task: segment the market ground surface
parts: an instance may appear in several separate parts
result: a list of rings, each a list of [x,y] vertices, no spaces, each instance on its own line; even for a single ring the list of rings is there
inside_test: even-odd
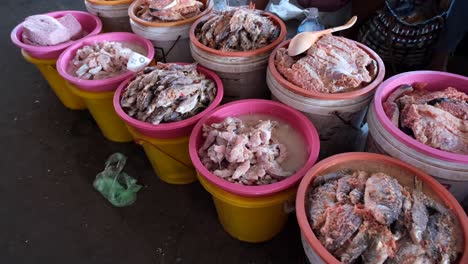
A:
[[[116,144],[104,139],[87,111],[71,111],[63,107],[35,67],[23,60],[18,48],[11,43],[9,35],[14,26],[29,15],[67,9],[84,10],[83,1],[73,0],[50,1],[46,0],[9,0],[2,3],[0,15],[2,21],[0,46],[2,53],[1,65],[2,89],[0,119],[2,129],[0,133],[2,179],[0,185],[0,264],[38,263],[96,264],[115,263],[224,263],[302,263],[304,259],[297,225],[293,216],[284,231],[272,241],[260,244],[250,244],[237,241],[224,232],[218,221],[211,198],[198,183],[182,186],[175,186],[162,183],[155,175],[142,149],[134,143]],[[114,152],[120,152],[128,156],[126,171],[129,175],[136,177],[144,187],[138,194],[137,202],[130,207],[119,209],[113,207],[93,189],[92,183],[96,174],[103,170],[105,159]]]
[[[14,26],[29,15],[67,9],[84,10],[83,0],[71,0],[52,1],[44,0],[9,0],[2,2],[0,13],[2,23],[0,48],[3,54],[0,62],[2,95],[0,99],[0,141],[1,151],[0,166],[3,176],[0,185],[0,263],[10,264],[33,263],[101,264],[110,263],[204,263],[252,263],[305,263],[296,221],[293,215],[282,233],[270,242],[258,244],[250,244],[237,241],[224,232],[217,219],[216,213],[210,197],[198,183],[182,186],[175,186],[162,183],[155,175],[141,148],[134,143],[118,144],[105,140],[87,111],[71,111],[63,107],[35,67],[24,61],[18,48],[11,44],[9,35]],[[138,194],[137,203],[127,208],[114,208],[93,189],[92,183],[96,174],[103,170],[105,159],[114,152],[120,152],[128,156],[125,172],[137,178],[144,187]],[[458,58],[461,63],[454,71],[466,75],[466,59]]]

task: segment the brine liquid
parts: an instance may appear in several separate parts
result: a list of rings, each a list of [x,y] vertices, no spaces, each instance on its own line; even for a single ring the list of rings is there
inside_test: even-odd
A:
[[[278,118],[263,114],[249,114],[236,117],[244,122],[246,126],[253,126],[258,123],[258,121],[262,120],[264,121],[269,120],[277,122],[278,125],[273,128],[272,133],[272,138],[276,139],[280,143],[284,144],[286,146],[288,154],[286,159],[281,163],[282,168],[287,171],[296,171],[302,168],[308,158],[308,152],[302,135],[286,122]]]
[[[145,49],[145,48],[140,45],[132,43],[126,42],[119,42],[124,46],[122,47],[128,48],[135,52],[136,52],[145,56],[147,55]]]

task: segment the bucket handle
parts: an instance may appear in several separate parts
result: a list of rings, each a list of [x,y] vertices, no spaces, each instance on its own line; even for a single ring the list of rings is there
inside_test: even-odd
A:
[[[165,64],[167,59],[166,57],[170,54],[170,53],[180,39],[181,37],[181,35],[178,35],[177,39],[176,39],[168,50],[167,53],[165,52],[163,48],[154,46],[154,47],[156,50],[160,50],[162,55],[162,59]]]
[[[171,158],[184,166],[189,169],[192,169],[192,167],[188,165],[182,161],[181,161],[175,157],[164,151],[162,149],[148,141],[140,138],[135,138],[134,140],[136,144],[143,146],[143,144],[151,145],[153,147],[157,149],[161,152],[165,154]]]
[[[345,120],[345,118],[340,115],[340,112],[336,111],[332,112],[332,114],[336,116],[340,121],[342,121],[343,124],[357,131],[358,131],[362,128],[359,128],[352,124],[351,121]]]

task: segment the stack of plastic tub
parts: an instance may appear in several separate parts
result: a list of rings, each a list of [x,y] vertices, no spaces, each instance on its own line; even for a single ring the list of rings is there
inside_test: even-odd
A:
[[[217,75],[203,67],[198,66],[197,70],[208,78],[214,81],[216,85],[217,91],[216,95],[212,103],[203,111],[185,120],[169,123],[163,123],[154,125],[140,121],[131,117],[124,112],[120,104],[120,99],[128,84],[133,78],[128,79],[120,85],[115,94],[113,101],[114,107],[116,112],[126,125],[137,143],[143,147],[148,158],[151,163],[156,174],[160,179],[167,183],[174,184],[187,184],[196,181],[195,170],[190,159],[188,148],[189,135],[197,122],[203,117],[220,104],[224,92],[222,83]],[[187,63],[178,63],[182,65]]]
[[[124,80],[136,74],[130,71],[108,78],[100,80],[83,80],[69,73],[68,68],[78,49],[86,45],[94,45],[97,43],[105,41],[113,41],[132,44],[140,46],[145,52],[145,56],[152,60],[154,54],[154,50],[151,42],[133,33],[119,32],[107,33],[82,39],[65,50],[59,58],[57,62],[57,68],[60,75],[64,78],[69,89],[77,96],[82,99],[99,127],[104,137],[112,141],[119,142],[127,142],[132,140],[133,138],[123,122],[116,114],[112,102],[115,91]]]
[[[74,110],[86,109],[86,105],[82,99],[74,94],[66,87],[65,80],[61,77],[57,71],[56,66],[57,59],[64,50],[77,41],[71,41],[52,46],[36,46],[24,43],[22,38],[23,28],[23,22],[15,27],[11,33],[11,39],[15,45],[21,48],[21,52],[25,60],[35,65],[49,84],[61,102],[68,108]],[[88,13],[79,11],[73,11],[58,11],[44,14],[52,17],[57,18],[70,14],[74,16],[80,23],[84,31],[88,33],[87,37],[96,35],[100,33],[102,28],[102,24],[98,17]]]
[[[191,159],[197,171],[198,179],[202,185],[212,196],[220,222],[227,233],[241,241],[252,242],[262,242],[271,239],[282,230],[288,218],[287,206],[294,201],[298,183],[317,160],[319,149],[319,140],[317,132],[312,123],[303,115],[297,111],[285,105],[271,101],[255,99],[241,100],[223,105],[202,118],[194,128],[190,138],[189,150]],[[270,184],[258,186],[248,186],[232,183],[213,174],[202,164],[198,152],[203,143],[202,132],[203,125],[221,121],[228,117],[236,117],[249,114],[259,114],[272,116],[285,122],[295,129],[303,138],[305,147],[308,153],[308,157],[302,168],[298,169],[296,173],[281,181]]]

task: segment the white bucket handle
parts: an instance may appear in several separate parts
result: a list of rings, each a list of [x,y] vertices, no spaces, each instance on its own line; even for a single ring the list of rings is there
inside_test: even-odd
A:
[[[165,64],[167,62],[166,59],[179,40],[180,40],[182,36],[180,35],[178,35],[176,39],[166,53],[163,48],[158,47],[154,46],[155,50],[159,50],[161,52],[162,56],[162,60]]]

